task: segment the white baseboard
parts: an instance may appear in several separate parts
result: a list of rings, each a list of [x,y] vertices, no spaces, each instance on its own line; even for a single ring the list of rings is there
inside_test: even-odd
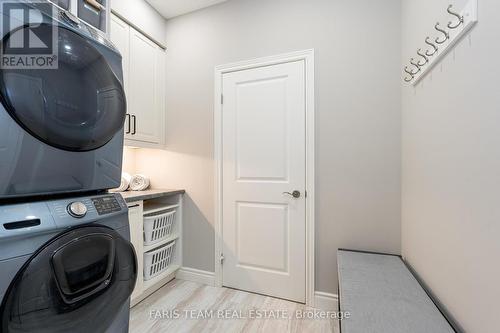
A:
[[[315,291],[314,296],[314,302],[315,308],[327,311],[338,311],[338,295],[317,291]]]
[[[182,280],[189,281],[197,283],[211,286],[215,286],[215,273],[213,272],[205,271],[187,267],[181,267],[176,274],[176,278]]]
[[[187,267],[181,267],[176,274],[176,278],[182,280],[203,284],[211,286],[215,286],[215,273],[213,272],[205,271]],[[314,294],[314,306],[315,308],[327,311],[338,311],[338,295],[317,291]]]

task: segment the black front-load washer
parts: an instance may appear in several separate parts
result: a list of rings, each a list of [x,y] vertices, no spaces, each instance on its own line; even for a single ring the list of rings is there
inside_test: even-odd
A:
[[[64,333],[68,332],[97,333],[128,333],[130,297],[136,282],[137,272],[136,254],[130,242],[127,205],[119,194],[111,194],[89,197],[57,200],[5,206],[0,206],[0,333]]]

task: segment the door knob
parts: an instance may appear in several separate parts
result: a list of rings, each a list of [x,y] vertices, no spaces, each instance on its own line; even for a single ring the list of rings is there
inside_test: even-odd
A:
[[[301,192],[297,190],[293,191],[292,193],[288,192],[283,192],[283,194],[286,194],[292,196],[292,197],[297,199],[301,197]]]

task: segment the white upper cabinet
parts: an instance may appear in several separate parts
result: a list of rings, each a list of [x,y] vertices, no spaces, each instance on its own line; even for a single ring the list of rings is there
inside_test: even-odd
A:
[[[123,55],[124,82],[127,99],[127,117],[125,125],[125,144],[138,147],[162,147],[164,143],[165,115],[165,51],[151,40],[119,18],[113,15],[111,22],[111,39]]]
[[[160,87],[160,64],[161,60],[159,48],[155,43],[131,27],[130,32],[130,62],[131,64],[129,74],[129,102],[132,125],[132,134],[136,140],[154,143],[160,143],[161,135],[161,124],[162,115],[159,95],[161,94]]]

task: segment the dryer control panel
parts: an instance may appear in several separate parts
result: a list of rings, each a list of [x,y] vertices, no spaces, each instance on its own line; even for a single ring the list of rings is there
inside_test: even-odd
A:
[[[24,246],[31,247],[33,243],[40,239],[40,235],[45,234],[57,233],[62,229],[93,223],[107,226],[117,230],[129,227],[128,214],[128,205],[119,193],[111,194],[96,195],[88,197],[78,197],[28,203],[19,203],[8,205],[0,205],[0,243],[10,239],[17,244],[16,251],[23,251]],[[0,261],[7,257],[13,258],[9,251],[0,251]],[[24,235],[30,235],[27,239],[19,238]]]
[[[123,209],[122,208],[116,197],[112,195],[108,196],[100,197],[96,198],[92,198],[92,200],[93,204],[99,215],[104,215],[112,213],[121,211]]]
[[[116,193],[112,194],[106,194],[87,197],[79,197],[45,202],[51,212],[56,225],[63,227],[68,226],[73,226],[81,224],[98,222],[105,219],[113,219],[120,216],[128,214],[128,208],[126,203],[120,194]]]

